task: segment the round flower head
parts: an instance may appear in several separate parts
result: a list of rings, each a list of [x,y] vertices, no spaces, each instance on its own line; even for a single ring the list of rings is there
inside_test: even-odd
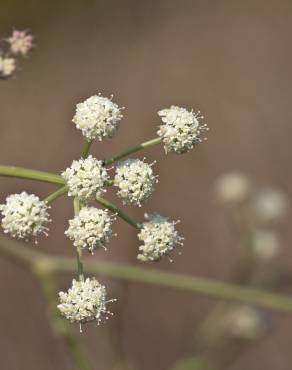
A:
[[[7,41],[10,43],[10,49],[13,54],[20,54],[24,56],[28,54],[28,52],[32,49],[33,45],[33,36],[27,33],[27,31],[22,31],[14,30],[11,37],[9,37]]]
[[[175,224],[178,222],[170,221],[169,222],[168,218],[155,214],[149,215],[145,214],[146,221],[142,224],[141,232],[138,235],[139,240],[143,241],[145,243],[139,247],[140,254],[136,257],[141,261],[146,262],[150,262],[159,260],[162,256],[166,255],[169,256],[177,244],[182,245],[183,238],[179,236],[175,228]]]
[[[0,211],[2,214],[2,225],[4,232],[9,234],[13,237],[26,240],[27,241],[34,237],[35,238],[41,234],[47,235],[48,228],[46,226],[50,220],[49,221],[48,207],[45,202],[41,201],[38,197],[32,194],[28,194],[25,192],[21,192],[23,193],[10,195],[6,199],[6,204],[0,205]]]
[[[112,100],[102,96],[98,95],[94,95],[89,98],[83,102],[77,104],[76,111],[75,115],[72,120],[75,124],[77,128],[81,130],[83,135],[89,140],[93,140],[97,137],[100,141],[106,138],[111,138],[118,128],[119,126],[119,122],[123,116],[121,113],[122,108],[119,108]]]
[[[171,152],[181,154],[191,150],[194,146],[202,141],[201,135],[204,131],[208,130],[207,125],[200,122],[204,116],[200,116],[200,110],[196,113],[176,106],[172,106],[168,109],[159,110],[158,114],[162,119],[163,124],[161,124],[157,133],[162,139],[166,153]]]
[[[280,249],[280,242],[278,237],[276,233],[272,231],[268,230],[265,230],[257,229],[253,236],[252,243],[253,251],[255,255],[259,260],[263,262],[267,262],[271,260],[276,257]]]
[[[108,210],[104,210],[93,207],[83,207],[78,214],[71,220],[69,220],[69,227],[65,234],[74,242],[73,244],[78,248],[88,248],[91,253],[98,247],[102,247],[106,249],[104,245],[106,243],[109,241],[112,235],[112,225],[114,217],[109,216]]]
[[[277,221],[287,213],[288,207],[288,201],[285,195],[281,192],[277,190],[268,188],[259,191],[255,197],[254,202],[252,205],[252,211],[257,220],[261,223],[268,223],[272,222]]]
[[[220,176],[215,185],[216,195],[219,201],[224,204],[231,204],[240,203],[247,199],[250,195],[252,190],[252,185],[248,177],[243,174],[239,172],[231,172]]]
[[[157,183],[157,176],[153,175],[152,165],[144,162],[138,159],[128,159],[118,164],[116,170],[116,174],[114,180],[114,185],[119,188],[117,195],[122,199],[124,204],[131,205],[136,205],[140,206],[154,191],[154,184]]]
[[[69,188],[68,195],[80,198],[85,200],[89,198],[94,194],[99,195],[106,190],[104,188],[106,182],[108,179],[108,175],[106,170],[103,166],[103,162],[93,158],[90,154],[86,159],[74,160],[69,168],[66,169],[62,174],[62,176],[66,181]]]
[[[13,58],[9,57],[5,57],[0,55],[0,78],[7,78],[9,77],[15,72],[16,68],[16,60]]]
[[[73,279],[71,288],[69,288],[68,292],[59,292],[59,303],[58,307],[62,315],[72,322],[76,322],[80,324],[92,321],[97,321],[99,325],[103,318],[107,319],[110,312],[106,310],[106,304],[114,300],[106,301],[106,291],[105,286],[101,285],[95,278],[86,278],[88,279],[78,281]]]

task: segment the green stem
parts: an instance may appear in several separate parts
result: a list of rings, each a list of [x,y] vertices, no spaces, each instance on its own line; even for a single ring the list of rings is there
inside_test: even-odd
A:
[[[87,157],[89,153],[92,142],[92,140],[90,141],[86,141],[82,150],[81,155],[82,158],[87,158]]]
[[[161,142],[162,139],[159,137],[153,139],[143,143],[137,146],[133,147],[121,152],[121,153],[109,159],[104,161],[105,166],[106,165],[110,165],[119,160],[133,153],[137,152],[141,150],[152,146],[157,144]]]
[[[137,282],[172,288],[197,294],[201,294],[211,298],[256,305],[268,308],[292,313],[292,297],[287,295],[273,293],[257,289],[244,287],[237,285],[200,277],[160,271],[156,269],[111,263],[104,261],[93,261],[86,262],[86,268],[89,273],[98,274],[109,277],[128,281]],[[51,272],[74,272],[76,269],[76,263],[75,259],[67,257],[55,257],[39,251],[35,249],[28,248],[21,243],[4,236],[0,236],[0,252],[11,260],[31,270],[36,266],[41,266],[41,268]]]
[[[68,190],[68,186],[66,185],[60,188],[56,191],[47,196],[44,200],[48,205],[58,198],[65,194]]]
[[[77,247],[77,268],[79,279],[80,280],[84,280],[83,266],[82,257],[82,249],[79,247]],[[74,214],[77,215],[79,214],[80,210],[80,202],[78,198],[76,197],[75,197],[73,202],[74,208]]]
[[[59,185],[64,185],[65,181],[61,176],[47,172],[39,171],[28,169],[12,166],[7,166],[1,165],[0,168],[0,176],[15,177],[29,179],[34,180],[51,183]]]
[[[116,206],[103,198],[96,196],[96,201],[111,211],[116,214],[126,222],[135,228],[139,230],[141,227],[141,225],[137,223],[126,214],[126,213]]]

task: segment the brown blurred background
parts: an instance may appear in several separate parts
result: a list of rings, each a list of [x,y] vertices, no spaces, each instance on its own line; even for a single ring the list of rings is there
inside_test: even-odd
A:
[[[260,184],[275,185],[291,196],[291,101],[292,86],[291,63],[292,1],[197,1],[179,0],[131,1],[94,0],[73,1],[1,0],[0,36],[7,36],[13,28],[30,29],[36,37],[37,47],[24,63],[16,78],[0,84],[0,147],[1,163],[51,171],[60,172],[79,156],[83,138],[71,122],[76,103],[98,92],[108,96],[113,92],[115,101],[126,108],[122,125],[114,139],[101,143],[94,143],[92,153],[99,158],[108,157],[127,147],[154,137],[159,120],[156,112],[161,108],[174,104],[202,110],[211,129],[206,143],[184,156],[165,155],[160,145],[138,155],[151,161],[157,159],[156,172],[161,176],[156,192],[143,209],[127,209],[135,218],[141,218],[144,211],[156,211],[183,221],[178,227],[186,239],[182,256],[176,256],[173,265],[165,260],[154,266],[164,270],[229,280],[237,253],[226,227],[221,211],[214,201],[212,190],[215,179],[224,172],[237,169],[249,174]],[[215,301],[168,289],[102,279],[108,285],[111,295],[120,298],[117,304],[111,306],[116,316],[100,327],[87,324],[81,337],[97,370],[112,369],[115,362],[126,360],[136,370],[168,370],[180,357],[192,354],[194,337],[197,325]],[[0,314],[0,368],[4,370],[75,369],[66,347],[51,333],[47,319],[46,306],[37,284],[29,274],[1,257],[0,278],[1,299]],[[234,370],[291,370],[292,315],[271,314],[274,328],[263,341],[250,347],[230,368]],[[62,199],[53,204],[52,213],[53,221],[49,238],[43,239],[38,247],[50,253],[73,255],[74,249],[63,233],[73,212],[70,200]],[[108,252],[95,253],[94,258],[135,264],[138,243],[135,231],[120,220],[114,227],[119,236],[111,242]],[[26,190],[44,196],[54,190],[53,186],[26,181],[1,178],[1,201],[10,193]],[[281,230],[284,243],[280,257],[289,264],[291,235],[287,219]],[[66,289],[72,277],[67,275],[60,280],[60,288]]]

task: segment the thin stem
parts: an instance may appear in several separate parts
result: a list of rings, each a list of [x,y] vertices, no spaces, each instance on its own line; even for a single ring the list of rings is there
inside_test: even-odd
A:
[[[292,297],[287,295],[273,293],[258,289],[243,287],[238,285],[217,281],[211,279],[166,272],[160,271],[157,269],[151,269],[102,261],[91,261],[86,262],[86,268],[89,273],[98,274],[109,277],[123,280],[143,283],[172,288],[197,294],[201,294],[211,298],[256,305],[268,308],[292,313]],[[75,259],[66,257],[55,257],[39,251],[35,249],[33,250],[16,241],[4,236],[0,236],[0,252],[5,255],[13,261],[32,270],[37,265],[51,272],[74,272],[76,268]]]
[[[144,149],[155,145],[161,142],[162,139],[159,137],[153,139],[143,143],[137,146],[127,149],[119,154],[109,159],[104,161],[105,166],[106,165],[110,165],[119,160],[131,154],[139,151]]]
[[[0,168],[0,176],[15,177],[28,179],[35,180],[43,182],[51,183],[59,185],[64,185],[65,181],[61,176],[54,174],[46,172],[34,170],[23,168],[12,166],[7,166],[1,165]]]
[[[66,185],[60,188],[56,191],[47,196],[44,200],[48,205],[58,198],[65,194],[68,190],[68,186]]]
[[[84,280],[83,266],[82,257],[82,249],[79,247],[77,247],[77,268],[79,279],[80,280]],[[75,197],[73,202],[74,208],[74,214],[77,215],[79,214],[80,210],[80,202],[78,198],[76,197]]]
[[[86,141],[82,150],[81,155],[82,158],[87,158],[87,157],[89,153],[92,142],[92,140],[90,141]]]
[[[131,218],[126,213],[116,206],[103,198],[96,196],[96,201],[111,211],[116,214],[126,222],[132,226],[137,229],[141,229],[141,225],[137,223]]]

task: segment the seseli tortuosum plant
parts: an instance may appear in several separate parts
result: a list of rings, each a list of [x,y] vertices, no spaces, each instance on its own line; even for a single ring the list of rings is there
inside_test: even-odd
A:
[[[60,186],[58,190],[42,199],[35,195],[24,192],[7,196],[5,204],[0,205],[0,211],[2,215],[2,229],[13,237],[26,241],[35,240],[42,234],[48,235],[49,215],[50,204],[59,197],[66,194],[73,198],[74,210],[74,218],[69,221],[69,226],[64,234],[72,241],[77,253],[77,275],[67,292],[60,292],[58,309],[65,318],[80,325],[90,321],[101,322],[111,314],[107,309],[107,303],[114,301],[107,299],[106,288],[94,278],[84,277],[82,254],[86,249],[92,254],[99,249],[105,249],[113,234],[112,225],[118,216],[135,228],[141,244],[138,248],[137,259],[143,262],[157,261],[166,255],[169,259],[174,249],[182,244],[183,239],[176,230],[177,222],[159,214],[145,214],[145,220],[141,222],[134,220],[121,209],[102,197],[108,186],[114,186],[117,190],[117,195],[124,204],[141,207],[153,192],[158,179],[153,170],[154,163],[147,163],[146,159],[125,158],[138,151],[157,144],[163,144],[166,153],[182,154],[191,150],[203,140],[203,135],[208,129],[207,125],[202,123],[203,115],[175,106],[157,112],[162,121],[159,126],[156,137],[137,146],[130,148],[107,160],[99,160],[89,154],[92,142],[96,139],[101,141],[112,137],[119,127],[123,109],[113,102],[111,98],[104,97],[99,94],[91,97],[77,105],[75,114],[72,120],[85,138],[85,144],[79,159],[73,161],[70,167],[64,170],[61,176],[44,172],[5,166],[0,166],[0,175],[27,178],[54,183]],[[88,205],[93,200],[103,208],[99,208]],[[112,179],[109,172],[115,165],[115,173]]]

